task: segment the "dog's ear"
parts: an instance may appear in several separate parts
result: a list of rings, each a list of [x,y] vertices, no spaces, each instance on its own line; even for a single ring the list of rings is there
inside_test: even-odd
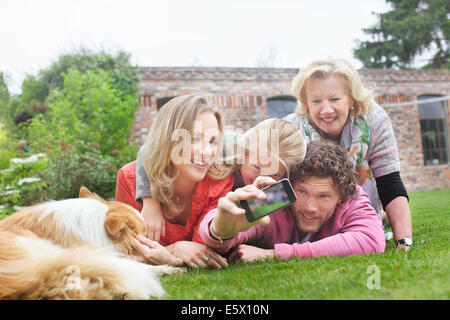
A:
[[[94,197],[94,196],[91,191],[87,188],[83,186],[80,189],[79,194],[79,198],[90,198]]]
[[[128,206],[122,203],[112,202],[108,204],[110,208],[106,214],[104,225],[105,230],[109,237],[121,251],[131,255],[134,247],[133,237],[135,237],[139,234],[146,235],[146,226],[143,220]]]
[[[79,198],[89,198],[98,200],[103,201],[104,201],[101,197],[94,193],[93,193],[87,188],[83,186],[80,189],[79,194]]]
[[[123,240],[128,228],[129,228],[127,224],[127,217],[120,214],[116,212],[108,212],[107,217],[105,220],[104,225],[105,229],[107,233],[113,240],[117,241],[121,241]]]

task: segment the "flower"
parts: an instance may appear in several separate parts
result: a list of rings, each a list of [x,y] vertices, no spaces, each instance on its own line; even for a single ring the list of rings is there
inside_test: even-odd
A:
[[[41,181],[41,179],[36,177],[32,177],[28,178],[24,178],[20,180],[19,179],[18,185],[21,185],[25,183],[30,183],[37,182]]]
[[[47,156],[43,153],[38,153],[40,154],[36,154],[24,159],[18,158],[14,158],[10,159],[11,162],[15,164],[19,164],[30,163],[36,162],[40,157],[45,157]]]
[[[12,189],[14,190],[9,190],[2,193],[0,194],[3,196],[14,194],[18,194],[21,192],[18,190],[16,190]]]
[[[59,141],[60,146],[62,151],[64,152],[68,152],[68,147],[66,143],[64,142],[66,141]]]
[[[111,149],[111,154],[116,155],[120,155],[121,153],[121,151],[117,149],[113,149],[112,151]]]
[[[93,142],[89,143],[89,146],[93,148],[98,148],[99,146],[100,145],[96,142]]]

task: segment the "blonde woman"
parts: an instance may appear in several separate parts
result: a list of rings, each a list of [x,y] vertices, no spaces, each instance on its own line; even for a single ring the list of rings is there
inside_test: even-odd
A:
[[[149,133],[143,149],[143,160],[145,171],[151,184],[153,197],[158,203],[165,214],[165,236],[160,239],[160,243],[167,248],[170,253],[190,267],[210,267],[219,269],[227,265],[225,259],[198,241],[197,229],[202,217],[209,211],[217,206],[218,199],[226,194],[231,189],[234,179],[230,176],[220,180],[214,180],[207,175],[215,162],[216,156],[221,149],[223,126],[221,113],[208,103],[203,97],[196,95],[186,95],[177,97],[171,100],[161,108]],[[118,173],[116,189],[116,200],[126,203],[140,211],[143,205],[135,201],[136,187],[136,162],[132,162],[121,168]]]
[[[289,175],[290,169],[303,160],[306,152],[306,145],[301,134],[293,124],[281,119],[267,119],[249,130],[243,135],[226,133],[224,153],[217,160],[217,165],[208,172],[211,177],[218,180],[233,176],[234,183],[230,191],[252,183],[259,176],[269,176],[277,180]],[[138,154],[136,168],[136,200],[143,203],[142,213],[146,222],[149,238],[156,241],[165,238],[165,219],[167,215],[156,200],[143,164],[144,152],[142,148]]]
[[[390,119],[387,113],[378,105],[374,101],[372,92],[364,87],[356,70],[350,63],[341,59],[316,60],[300,70],[292,82],[293,92],[298,101],[297,109],[294,114],[288,115],[285,119],[294,123],[301,132],[307,143],[314,140],[327,139],[331,140],[346,148],[348,155],[360,177],[360,183],[369,196],[372,204],[379,214],[383,206],[391,224],[397,245],[407,250],[412,244],[412,231],[410,211],[407,193],[400,176],[400,166],[397,145]]]

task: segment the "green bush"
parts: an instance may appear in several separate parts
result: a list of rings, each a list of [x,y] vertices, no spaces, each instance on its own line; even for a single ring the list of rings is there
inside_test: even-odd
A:
[[[6,215],[18,210],[22,207],[37,203],[43,201],[46,197],[45,188],[47,184],[46,181],[40,178],[39,172],[48,165],[48,159],[42,154],[40,155],[34,155],[27,158],[15,158],[11,159],[11,164],[9,168],[0,170],[0,219]]]
[[[73,68],[64,78],[64,87],[60,90],[54,90],[50,97],[50,102],[46,114],[33,118],[28,128],[30,143],[38,149],[47,142],[54,143],[60,141],[70,144],[80,142],[89,143],[94,141],[98,143],[103,154],[108,154],[114,149],[122,149],[126,147],[137,106],[137,94],[130,95],[120,98],[118,92],[109,84],[110,76],[108,72],[100,71],[88,71],[81,73]]]
[[[46,114],[49,103],[49,98],[54,90],[63,90],[65,85],[64,74],[68,74],[70,69],[75,69],[82,73],[89,71],[102,71],[108,73],[108,84],[115,90],[116,96],[120,99],[127,99],[137,92],[139,77],[138,68],[130,63],[130,54],[120,51],[115,54],[111,54],[103,51],[95,51],[83,47],[60,55],[57,60],[47,67],[40,70],[35,74],[27,74],[21,86],[22,92],[18,95],[10,95],[9,91],[6,84],[8,77],[0,71],[0,118],[6,119],[6,124],[11,132],[15,132],[19,135],[21,139],[29,140],[26,130],[18,126],[19,123],[24,124],[26,129],[27,121],[40,114]]]
[[[69,145],[62,140],[54,145],[50,143],[45,143],[46,152],[25,157],[11,159],[10,167],[0,170],[0,219],[24,207],[50,199],[57,200],[78,197],[80,186],[85,186],[106,199],[114,196],[117,172],[120,167],[126,163],[136,159],[137,145],[126,146],[122,151],[114,149],[108,154],[103,154],[100,150],[98,143],[94,142],[88,144],[81,142]]]
[[[2,122],[0,122],[0,169],[8,168],[10,164],[9,160],[17,156],[17,151],[15,148],[17,141],[11,137],[5,128]]]
[[[81,141],[74,144],[68,144],[63,141],[59,141],[56,146],[49,148],[53,151],[48,151],[49,157],[49,164],[40,171],[40,177],[47,182],[46,192],[49,198],[57,200],[61,199],[77,197],[81,186],[85,186],[94,192],[105,198],[114,197],[117,172],[120,167],[124,164],[135,159],[137,151],[137,147],[133,145],[126,148],[122,151],[114,148],[110,154],[103,154],[98,143],[94,142],[87,144]]]
[[[105,197],[109,197],[114,195],[117,170],[124,164],[135,159],[137,151],[137,145],[127,145],[137,104],[136,99],[137,95],[119,96],[114,88],[109,84],[110,76],[108,72],[100,71],[88,71],[81,73],[73,68],[64,78],[64,87],[60,90],[54,90],[50,97],[50,102],[46,114],[35,117],[28,127],[31,149],[49,153],[49,164],[41,173],[42,177],[47,183],[47,195],[53,199],[71,198],[78,196],[79,188],[83,185]]]
[[[126,63],[129,56],[123,55],[116,60],[104,55],[93,56],[89,64],[83,67],[77,64],[70,70],[70,62],[82,62],[83,58],[61,60],[62,64],[50,73],[59,75],[59,70],[65,70],[58,77],[58,85],[50,85],[50,95],[44,99],[36,93],[44,93],[37,84],[43,81],[30,78],[22,85],[27,89],[24,93],[1,104],[2,115],[10,115],[1,118],[0,126],[0,175],[0,218],[17,208],[50,199],[56,200],[77,197],[81,186],[85,186],[105,198],[114,196],[117,171],[125,163],[135,160],[137,152],[137,144],[129,145],[128,141],[138,102],[138,96],[133,69]],[[46,158],[33,163],[21,164],[10,164],[10,159],[19,156],[22,151],[17,148],[17,142],[21,139],[27,139],[30,154],[46,153]],[[31,109],[34,102],[38,101],[36,108],[44,106],[45,99],[45,111],[33,110],[33,118],[18,125],[11,122],[12,116],[22,112],[21,105]],[[23,180],[23,178],[35,178],[32,180]],[[100,68],[94,68],[98,63]]]

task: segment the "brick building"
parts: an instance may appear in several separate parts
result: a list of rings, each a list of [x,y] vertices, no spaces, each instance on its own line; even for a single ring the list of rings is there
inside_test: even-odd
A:
[[[449,129],[450,125],[450,70],[399,70],[363,69],[359,71],[363,82],[369,87],[375,90],[377,102],[382,105],[391,117],[398,144],[401,164],[401,174],[407,189],[411,191],[450,187],[450,167],[449,163],[450,147]],[[190,93],[198,93],[209,94],[209,99],[223,110],[225,116],[227,129],[242,132],[267,118],[284,116],[294,111],[296,101],[291,92],[291,82],[299,69],[263,68],[184,67],[144,67],[140,69],[141,80],[139,85],[140,105],[135,118],[133,139],[143,143],[158,109],[173,97]]]

